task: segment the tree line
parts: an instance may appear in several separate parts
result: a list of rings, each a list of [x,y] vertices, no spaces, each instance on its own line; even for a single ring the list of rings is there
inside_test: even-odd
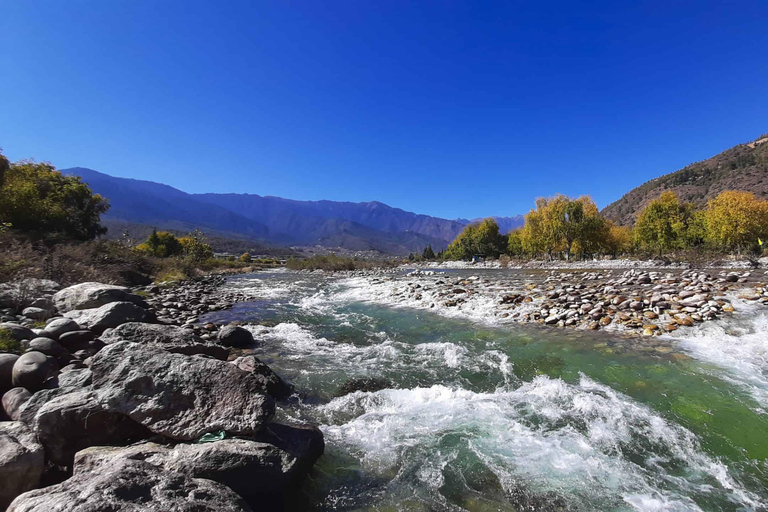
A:
[[[474,257],[497,258],[502,255],[520,258],[586,258],[641,253],[665,254],[676,250],[703,249],[717,252],[759,255],[762,251],[763,239],[768,239],[768,202],[757,198],[751,192],[737,191],[724,191],[710,201],[704,209],[697,209],[693,203],[681,202],[673,191],[666,191],[650,202],[639,213],[634,226],[620,226],[603,217],[592,199],[588,195],[573,199],[559,194],[553,197],[537,199],[534,208],[526,214],[524,226],[507,234],[502,234],[495,220],[490,218],[468,225],[440,256],[454,260],[468,260]]]

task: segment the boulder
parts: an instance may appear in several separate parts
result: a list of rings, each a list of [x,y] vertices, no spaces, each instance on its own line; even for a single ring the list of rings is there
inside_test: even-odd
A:
[[[84,349],[90,347],[89,343],[95,339],[95,335],[92,331],[86,330],[76,330],[72,331],[66,332],[58,336],[58,343],[71,352]]]
[[[21,308],[31,305],[34,299],[41,296],[52,294],[61,287],[58,283],[49,280],[33,278],[28,278],[0,285],[0,307]]]
[[[80,330],[80,326],[73,320],[69,318],[55,318],[47,322],[45,329],[52,337],[54,339],[59,339],[63,334],[74,331]]]
[[[273,416],[275,408],[273,399],[265,394],[262,382],[253,375],[225,362],[209,358],[169,353],[156,346],[125,342],[119,342],[107,346],[94,356],[91,366],[93,374],[93,387],[99,391],[99,400],[107,411],[125,414],[155,432],[177,440],[194,440],[209,432],[222,431],[239,435],[253,435]]]
[[[29,350],[43,353],[56,359],[60,366],[66,366],[73,358],[72,354],[57,342],[49,338],[42,337],[38,337],[29,342]]]
[[[5,413],[12,421],[20,421],[20,410],[25,403],[33,396],[26,388],[18,387],[10,390],[3,394],[2,399],[2,406]]]
[[[24,387],[31,391],[35,391],[43,388],[46,380],[55,374],[58,370],[58,366],[54,359],[40,352],[33,351],[22,354],[14,364],[12,375],[12,382],[15,387]]]
[[[305,441],[296,445],[303,447],[291,452],[273,444],[246,439],[225,439],[213,443],[195,444],[179,444],[173,447],[150,443],[139,444],[123,448],[105,447],[93,447],[77,453],[73,472],[96,472],[118,460],[142,460],[167,471],[180,473],[192,478],[205,478],[225,485],[243,497],[252,508],[264,510],[285,510],[286,498],[291,498],[294,492],[323,451],[322,435],[316,430],[282,426],[286,429],[293,429],[292,436],[285,430],[279,432],[287,437],[301,437]]]
[[[17,341],[30,340],[36,337],[32,330],[17,324],[11,323],[0,323],[0,331],[4,332],[8,335],[13,339]]]
[[[29,424],[46,450],[50,460],[56,464],[70,467],[77,451],[91,446],[102,445],[122,445],[145,439],[151,435],[149,431],[125,415],[105,410],[99,403],[97,393],[88,388],[69,387],[38,392],[22,406],[19,418]]]
[[[155,317],[153,313],[131,302],[112,302],[98,308],[85,310],[76,310],[66,313],[67,316],[76,320],[78,324],[94,332],[99,334],[110,328],[114,328],[122,324],[129,322],[151,322],[155,321]]]
[[[98,308],[107,304],[115,302],[130,302],[143,308],[148,307],[145,301],[140,297],[131,293],[129,289],[124,287],[91,282],[87,282],[74,285],[61,290],[53,296],[53,300],[56,307],[61,313],[77,310]]]
[[[273,371],[270,367],[254,356],[250,355],[236,358],[232,363],[240,369],[249,373],[256,377],[262,384],[268,394],[277,399],[283,399],[289,397],[294,391],[293,386],[289,385]]]
[[[10,389],[13,387],[12,379],[13,367],[19,357],[17,354],[0,353],[0,393]]]
[[[30,306],[22,310],[22,315],[30,319],[35,320],[45,320],[51,316],[50,312],[42,308],[34,307]]]
[[[99,338],[107,345],[121,341],[126,341],[145,344],[154,344],[169,352],[190,355],[204,354],[222,360],[227,360],[230,351],[216,344],[208,343],[194,333],[176,326],[135,322],[128,322],[107,331]]]
[[[33,432],[22,422],[0,422],[0,510],[4,510],[18,495],[35,488],[39,485],[45,462],[43,448],[37,441]]]
[[[223,327],[222,327],[218,334],[218,340],[220,344],[227,347],[240,348],[252,348],[255,342],[251,332],[239,326],[228,325]]]
[[[193,478],[174,472],[166,472],[148,462],[124,459],[116,461],[93,472],[81,472],[59,484],[25,493],[14,499],[7,512],[49,512],[53,511],[94,512],[122,511],[127,512],[153,511],[194,512],[242,512],[251,510],[242,498],[226,486],[209,480]]]

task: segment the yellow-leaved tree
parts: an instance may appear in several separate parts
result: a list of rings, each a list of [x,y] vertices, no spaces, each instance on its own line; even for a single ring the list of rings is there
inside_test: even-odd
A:
[[[695,206],[691,203],[681,203],[674,191],[665,191],[658,198],[651,201],[639,214],[633,230],[636,242],[647,249],[657,251],[661,257],[665,251],[677,248],[683,247],[691,242],[692,234],[699,231]]]
[[[760,200],[751,192],[735,191],[731,190],[720,193],[716,198],[709,201],[705,216],[707,242],[720,250],[729,252],[760,251],[759,240],[768,239],[768,201]]]

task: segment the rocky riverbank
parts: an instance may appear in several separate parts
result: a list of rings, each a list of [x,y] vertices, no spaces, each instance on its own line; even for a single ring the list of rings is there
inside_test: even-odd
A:
[[[0,482],[0,507],[13,511],[54,510],[277,510],[300,508],[301,493],[297,490],[325,448],[322,433],[313,426],[274,423],[275,402],[290,397],[294,389],[255,356],[233,354],[233,348],[251,348],[256,344],[250,332],[238,326],[196,325],[198,315],[226,307],[243,298],[217,289],[224,277],[208,277],[171,288],[148,287],[139,291],[96,283],[84,283],[62,289],[52,281],[30,280],[0,289],[0,335],[7,352],[0,353]]]
[[[622,271],[612,270],[575,272],[569,271],[518,272],[503,270],[493,280],[478,276],[455,278],[449,273],[426,270],[416,270],[404,276],[360,276],[366,280],[362,297],[398,305],[442,310],[454,316],[461,313],[498,322],[536,323],[560,328],[605,329],[648,335],[657,335],[716,319],[734,312],[737,307],[734,303],[736,299],[768,306],[768,290],[763,272],[721,270],[717,272],[690,270],[674,271],[632,270]]]

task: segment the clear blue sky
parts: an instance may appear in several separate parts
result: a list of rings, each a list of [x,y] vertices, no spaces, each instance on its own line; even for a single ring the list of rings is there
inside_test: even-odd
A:
[[[768,132],[768,4],[764,1],[563,2],[235,1],[1,0],[0,5],[0,145],[9,159],[34,158],[62,167],[84,166],[114,175],[161,181],[190,192],[246,192],[300,199],[377,200],[412,211],[452,218],[525,213],[538,195],[591,194],[602,208],[633,186]]]

